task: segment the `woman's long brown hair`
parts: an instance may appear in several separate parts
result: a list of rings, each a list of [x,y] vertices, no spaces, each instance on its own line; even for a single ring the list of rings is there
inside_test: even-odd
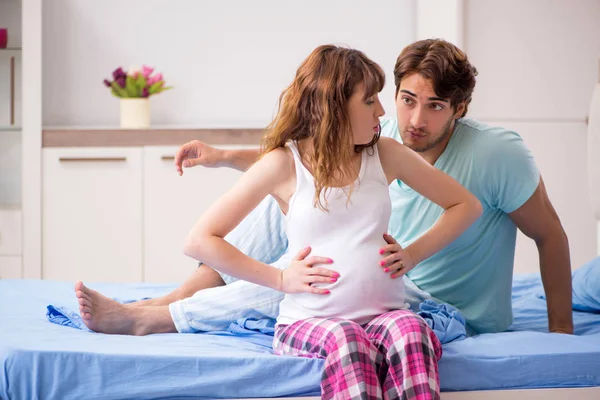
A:
[[[315,194],[314,205],[326,211],[327,189],[336,186],[353,173],[353,136],[348,111],[348,101],[360,83],[364,84],[365,92],[365,99],[378,93],[384,88],[385,76],[381,67],[357,50],[331,45],[324,45],[316,48],[304,61],[298,69],[294,81],[283,92],[280,97],[276,116],[269,126],[262,140],[262,154],[284,146],[290,141],[309,140],[312,150],[310,157],[302,155],[303,159],[311,168],[315,181]],[[377,133],[371,142],[365,145],[354,145],[354,151],[359,152],[374,146],[379,138]]]

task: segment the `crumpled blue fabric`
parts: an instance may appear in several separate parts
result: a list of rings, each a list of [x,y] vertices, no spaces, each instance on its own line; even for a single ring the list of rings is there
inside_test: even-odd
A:
[[[436,335],[442,344],[467,338],[466,325],[466,320],[457,308],[445,303],[439,303],[432,299],[428,299],[420,303],[419,310],[415,312],[424,319]],[[242,318],[231,324],[227,331],[238,334],[246,334],[258,332],[270,335],[274,335],[275,320],[270,318],[255,319],[251,318]]]

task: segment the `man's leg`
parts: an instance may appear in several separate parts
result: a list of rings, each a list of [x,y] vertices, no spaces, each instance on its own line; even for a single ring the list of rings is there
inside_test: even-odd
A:
[[[176,328],[171,319],[168,306],[128,307],[103,295],[96,291],[87,287],[81,282],[77,282],[74,287],[78,299],[80,311],[83,321],[88,328],[99,333],[130,335],[144,335],[152,333],[163,333],[176,332]]]
[[[166,305],[138,307],[128,307],[103,295],[79,282],[75,286],[76,295],[78,299],[82,318],[87,327],[96,332],[111,334],[140,335],[174,332],[186,333],[202,331],[227,330],[231,323],[241,318],[276,318],[283,294],[272,289],[244,281],[239,280],[228,285],[200,290],[194,296]]]
[[[267,196],[236,228],[225,237],[227,241],[245,254],[253,258],[269,264],[279,259],[287,249],[287,241],[281,210],[273,197]],[[218,272],[202,265],[187,278],[181,286],[164,296],[152,299],[129,303],[127,307],[168,305],[174,302],[190,297],[199,290],[220,286],[232,282],[237,279]]]
[[[125,306],[86,287],[80,282],[76,283],[75,290],[80,306],[80,311],[86,325],[94,331],[105,333],[140,335],[168,332],[192,332],[204,330],[225,329],[237,319],[247,316],[276,316],[283,294],[276,291],[246,282],[220,287],[214,287],[236,281],[232,277],[221,275],[207,266],[202,266],[175,291],[161,298],[145,303],[137,302],[146,307]],[[271,264],[285,253],[287,245],[282,215],[277,202],[269,195],[238,227],[227,236],[226,240],[251,257]],[[189,294],[196,292],[204,294],[189,298]],[[171,313],[168,305],[172,303]]]
[[[167,306],[172,303],[192,296],[196,292],[204,289],[226,285],[220,274],[211,268],[205,265],[200,265],[181,285],[167,295],[155,298],[133,302],[125,305],[127,307],[152,306]]]
[[[220,330],[225,330],[235,321],[242,318],[253,318],[257,319],[268,318],[276,318],[279,312],[279,305],[285,294],[269,288],[245,281],[239,280],[224,286],[201,290],[195,293],[192,297],[175,302],[168,306],[174,324],[178,332],[185,333]],[[273,264],[277,267],[286,267],[286,262]]]

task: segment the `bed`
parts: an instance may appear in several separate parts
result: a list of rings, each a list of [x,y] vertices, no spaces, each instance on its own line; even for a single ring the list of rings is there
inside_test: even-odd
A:
[[[274,356],[270,349],[271,337],[258,331],[234,330],[204,334],[160,334],[141,337],[96,334],[47,322],[46,305],[59,304],[77,309],[72,283],[40,280],[0,280],[0,398],[5,400],[26,399],[133,399],[294,398],[301,397],[318,398],[320,371],[324,360]],[[444,355],[439,365],[443,400],[567,398],[571,400],[600,398],[600,312],[574,312],[576,335],[572,336],[545,333],[547,327],[545,304],[539,275],[515,276],[513,293],[514,325],[509,332],[476,336],[444,345]],[[90,284],[113,298],[138,298],[159,296],[172,289],[174,285],[136,284]]]

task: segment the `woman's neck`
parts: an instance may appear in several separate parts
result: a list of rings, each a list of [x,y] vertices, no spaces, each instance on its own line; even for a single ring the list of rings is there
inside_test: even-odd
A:
[[[360,172],[361,165],[362,153],[356,153],[352,144],[351,153],[353,155],[352,160],[351,169],[348,171],[344,171],[344,176],[339,179],[339,182],[335,182],[333,186],[340,187],[344,187],[352,183],[357,179]],[[307,170],[314,176],[314,172],[312,168],[315,152],[313,144],[310,140],[304,139],[296,142],[301,161]]]

